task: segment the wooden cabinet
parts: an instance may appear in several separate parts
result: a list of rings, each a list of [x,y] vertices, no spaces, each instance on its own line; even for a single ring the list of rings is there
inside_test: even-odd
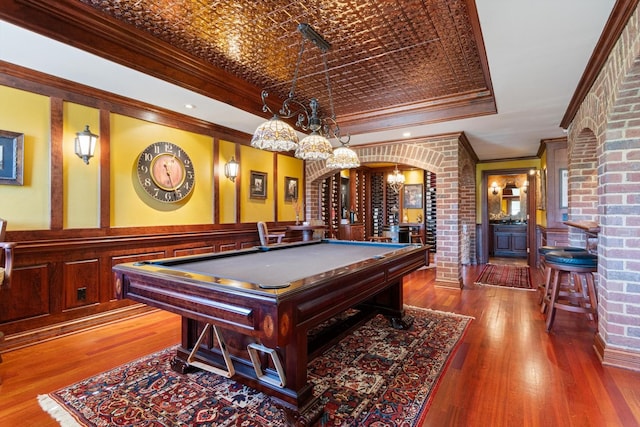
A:
[[[340,229],[339,238],[342,240],[350,240],[365,241],[365,229],[364,224],[360,223],[354,223],[352,224],[340,224]]]
[[[491,248],[492,256],[505,257],[526,257],[527,253],[527,224],[493,224],[491,227]]]

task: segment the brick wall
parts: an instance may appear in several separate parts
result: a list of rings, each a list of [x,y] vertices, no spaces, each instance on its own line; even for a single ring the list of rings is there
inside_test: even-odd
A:
[[[638,30],[640,23],[639,11],[637,9],[630,20],[571,124],[568,136],[570,193],[569,198],[569,219],[588,219],[598,221],[601,230],[598,239],[598,261],[599,323],[595,346],[604,363],[640,371],[640,73],[640,34]],[[572,244],[583,240],[576,231],[571,233]]]
[[[374,145],[365,147],[351,147],[357,153],[362,164],[374,162],[384,162],[404,164],[436,173],[437,252],[435,257],[437,269],[437,281],[444,285],[462,287],[461,252],[461,231],[463,223],[474,224],[476,216],[475,209],[475,183],[475,165],[472,154],[467,151],[466,145],[461,143],[462,134],[453,134],[416,140]],[[306,169],[307,218],[319,218],[319,201],[318,194],[321,180],[336,172],[330,169],[326,169],[323,161],[307,162]],[[475,257],[475,226],[468,227],[473,246],[471,250]],[[464,186],[464,191],[459,190]]]

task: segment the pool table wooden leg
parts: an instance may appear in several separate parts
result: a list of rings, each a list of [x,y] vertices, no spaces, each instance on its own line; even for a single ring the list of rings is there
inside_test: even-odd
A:
[[[410,329],[413,324],[414,320],[412,316],[404,315],[401,317],[394,317],[388,316],[391,325],[394,329],[405,330]]]

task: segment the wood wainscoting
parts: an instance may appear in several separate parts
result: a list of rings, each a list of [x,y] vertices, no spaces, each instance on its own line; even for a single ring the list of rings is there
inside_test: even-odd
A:
[[[7,351],[146,312],[148,307],[125,300],[116,300],[113,283],[112,267],[116,264],[162,258],[241,249],[258,245],[259,241],[256,227],[252,224],[244,224],[234,228],[219,226],[171,227],[151,229],[115,230],[114,235],[85,237],[74,231],[74,237],[56,237],[54,233],[44,231],[38,235],[50,238],[39,240],[32,239],[39,233],[29,232],[13,232],[11,238],[18,242],[15,251],[15,261],[11,287],[0,289],[0,329],[6,336],[1,352]],[[273,230],[284,231],[284,227],[272,225]]]

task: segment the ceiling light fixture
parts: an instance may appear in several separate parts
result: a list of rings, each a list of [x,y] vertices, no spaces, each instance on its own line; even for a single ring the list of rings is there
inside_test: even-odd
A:
[[[387,180],[388,185],[390,186],[395,193],[399,193],[400,190],[404,184],[405,180],[405,176],[399,171],[397,165],[396,165],[393,173],[388,175]]]
[[[273,117],[259,126],[254,133],[251,143],[251,147],[272,151],[288,151],[295,150],[295,157],[305,160],[324,160],[333,155],[333,148],[327,137],[335,138],[344,145],[349,142],[351,136],[341,137],[340,130],[335,118],[332,95],[327,62],[327,53],[331,48],[330,44],[308,24],[300,23],[297,29],[303,35],[290,91],[278,112],[274,112],[266,103],[268,92],[263,90],[261,96],[263,104],[263,111],[271,113]],[[299,68],[307,40],[316,45],[322,52],[331,113],[330,117],[319,117],[319,104],[316,98],[311,98],[308,107],[295,98],[295,89],[298,77]],[[299,141],[294,129],[281,119],[291,118],[297,116],[296,126],[304,131],[311,131],[311,134]]]

